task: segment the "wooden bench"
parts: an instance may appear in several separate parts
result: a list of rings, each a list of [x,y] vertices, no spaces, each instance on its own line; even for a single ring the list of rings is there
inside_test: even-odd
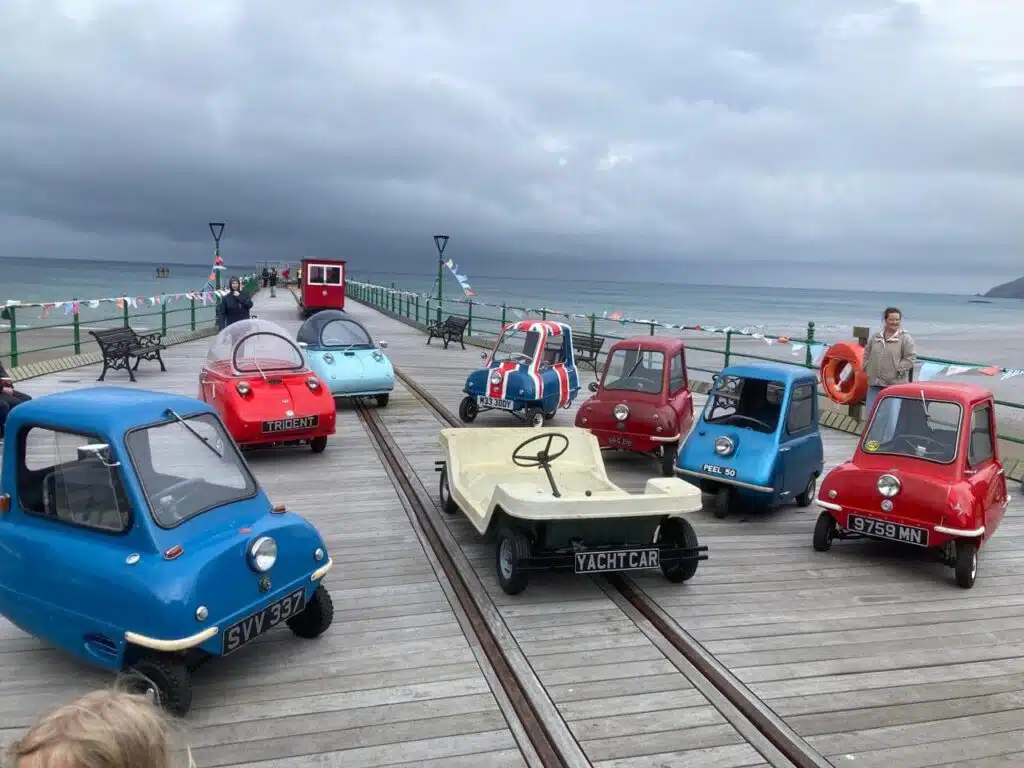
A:
[[[161,371],[167,372],[160,351],[165,349],[161,333],[139,334],[129,327],[88,331],[96,340],[103,357],[103,369],[97,381],[103,381],[108,370],[126,370],[132,382],[136,381],[134,372],[142,360],[154,360],[159,362]],[[130,365],[131,358],[135,358],[134,366]]]
[[[574,355],[577,366],[583,364],[591,367],[597,375],[598,357],[606,340],[604,336],[585,334],[577,334],[573,333],[573,339]]]
[[[441,339],[446,350],[451,341],[458,341],[463,350],[465,349],[463,337],[469,321],[467,317],[448,316],[443,322],[439,323],[435,321],[428,324],[427,328],[428,334],[427,344],[429,345],[431,340],[436,337]]]

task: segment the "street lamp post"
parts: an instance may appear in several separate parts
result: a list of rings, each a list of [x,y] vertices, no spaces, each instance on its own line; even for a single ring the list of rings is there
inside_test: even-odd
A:
[[[223,222],[210,222],[209,227],[215,241],[215,266],[218,264],[220,255],[219,250],[219,245],[225,225]],[[221,288],[221,270],[214,268],[215,278],[215,289],[218,290]]]
[[[443,273],[444,267],[443,252],[449,239],[448,235],[435,234],[433,237],[438,253],[438,270],[437,293],[437,322],[439,326],[442,321],[442,295]]]

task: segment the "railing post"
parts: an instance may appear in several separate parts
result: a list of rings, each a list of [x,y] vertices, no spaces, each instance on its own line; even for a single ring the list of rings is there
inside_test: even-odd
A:
[[[655,321],[650,321],[649,325],[650,327],[650,334],[648,334],[652,336],[655,335],[655,328],[656,324]]]
[[[125,328],[130,328],[129,315],[129,303],[126,296],[123,308],[123,324]]]
[[[815,330],[815,321],[809,321],[807,325],[807,332],[805,354],[805,365],[809,368],[813,368],[813,360],[812,345],[814,344]]]
[[[391,288],[391,298],[390,305],[392,314],[396,314],[395,309],[396,309],[395,304],[396,296],[395,289],[395,285],[392,281]]]
[[[431,303],[431,298],[427,297],[425,301],[425,320],[428,325],[430,321]]]
[[[194,332],[196,331],[196,306],[194,294],[190,300],[190,323],[191,331]]]
[[[596,328],[596,315],[591,313],[590,318],[590,337],[591,345],[595,344]]]
[[[730,362],[731,349],[731,345],[732,331],[727,329],[725,333],[726,339],[724,353],[724,361],[723,368],[728,367]]]
[[[162,336],[167,337],[167,318],[166,295],[161,296],[161,328]]]
[[[81,354],[80,322],[80,313],[73,313],[73,351],[75,355]]]
[[[415,297],[415,320],[418,325],[420,321],[420,297],[418,293]]]
[[[501,316],[501,327],[503,330],[507,322],[506,319],[507,308],[505,303],[503,302],[501,306],[502,311]]]
[[[852,329],[852,334],[854,338],[862,348],[866,347],[870,332],[869,328],[857,326]],[[867,415],[862,413],[863,409],[863,403],[853,403],[848,406],[848,415],[852,418],[860,421],[863,415]]]
[[[547,312],[546,308],[542,308],[541,310],[542,320],[547,320]]]
[[[467,318],[467,335],[472,336],[472,317],[473,303],[471,298],[468,302],[467,309],[468,313]]]
[[[17,367],[19,354],[18,353],[17,327],[16,318],[16,310],[14,304],[7,307],[10,331],[9,333],[10,337],[10,356],[12,368]]]

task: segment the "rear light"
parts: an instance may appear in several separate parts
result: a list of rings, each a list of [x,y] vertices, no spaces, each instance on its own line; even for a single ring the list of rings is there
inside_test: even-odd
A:
[[[164,551],[164,558],[167,560],[173,560],[181,556],[184,551],[182,545],[176,545]]]
[[[10,496],[7,494],[2,494],[0,497],[0,514],[8,512],[10,508]]]
[[[307,385],[311,391],[316,391],[320,386],[319,380],[314,376],[309,376],[306,381]]]
[[[245,396],[251,393],[251,387],[247,382],[243,381],[236,382],[236,390],[240,395]]]

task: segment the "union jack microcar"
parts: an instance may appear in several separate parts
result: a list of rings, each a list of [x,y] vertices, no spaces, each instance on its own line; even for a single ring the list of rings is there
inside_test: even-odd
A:
[[[559,408],[570,408],[579,391],[579,378],[574,356],[571,326],[554,321],[524,320],[506,325],[490,353],[481,353],[485,365],[469,374],[464,387],[465,396],[459,406],[459,416],[464,423],[473,422],[481,411],[500,410],[511,413],[532,427],[539,427],[555,416]]]
[[[0,613],[16,626],[91,664],[115,673],[128,672],[131,687],[154,696],[170,712],[183,716],[192,704],[191,675],[203,661],[234,652],[275,627],[287,625],[299,638],[316,638],[327,630],[333,621],[333,602],[322,581],[333,564],[320,533],[302,517],[270,502],[213,408],[193,398],[128,388],[97,387],[44,396],[13,408],[7,421],[0,490]]]
[[[980,547],[993,536],[1004,516],[1009,499],[1004,468],[999,459],[994,398],[992,392],[972,384],[921,382],[896,385],[884,389],[874,404],[868,424],[851,460],[833,469],[823,480],[816,503],[823,508],[814,530],[813,545],[817,551],[827,551],[836,539],[869,538],[896,542],[933,551],[944,564],[954,568],[956,583],[964,589],[975,585]]]

